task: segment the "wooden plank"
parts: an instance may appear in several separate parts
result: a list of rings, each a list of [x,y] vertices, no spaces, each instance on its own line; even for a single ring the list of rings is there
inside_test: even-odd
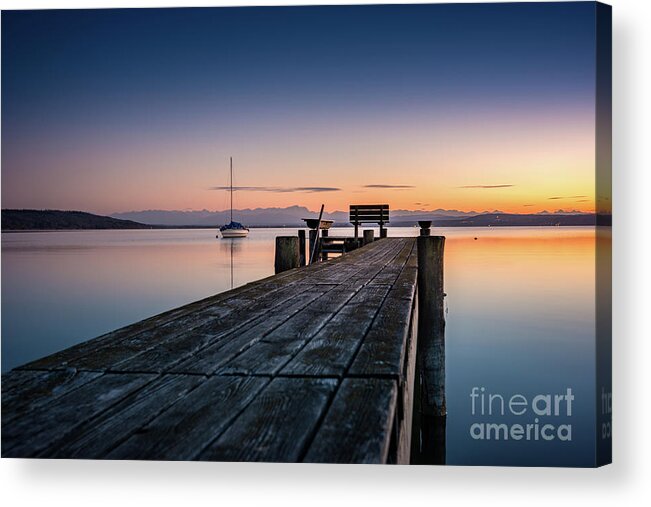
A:
[[[240,354],[229,361],[217,371],[221,373],[255,375],[276,375],[282,368],[303,346],[313,336],[332,318],[333,312],[319,311],[310,308],[299,313],[271,332]],[[342,307],[346,301],[340,301]]]
[[[180,401],[171,406],[121,444],[107,454],[106,458],[111,459],[182,460],[196,459],[198,454],[218,437],[270,380],[262,377],[247,377],[227,376],[225,377],[213,377],[204,381]]]
[[[355,379],[347,378],[342,381],[331,406],[304,459],[307,462],[332,463],[386,463],[388,456],[397,399],[397,385],[395,380],[370,378],[366,379]]]
[[[364,219],[370,220],[381,219],[385,219],[389,217],[389,210],[383,211],[372,211],[361,211],[356,214],[354,213],[349,217],[353,220],[357,220],[358,222]]]
[[[247,330],[260,324],[257,328],[268,326],[277,319],[288,313],[290,315],[298,308],[302,308],[328,290],[328,286],[323,286],[318,290],[309,291],[309,287],[304,286],[299,289],[293,287],[289,290],[276,292],[277,298],[272,295],[260,298],[260,304],[253,308],[248,308],[237,311],[222,319],[217,319],[186,331],[180,330],[169,336],[161,336],[160,342],[154,346],[134,355],[112,367],[111,371],[143,371],[166,372],[181,362],[213,344],[223,341],[226,337],[237,334],[241,334]]]
[[[387,284],[393,286],[401,274],[409,258],[412,254],[415,242],[407,240],[401,240],[401,248],[390,264],[385,267],[382,271],[369,282],[371,284]],[[416,280],[414,279],[413,282],[415,286]]]
[[[103,457],[111,450],[152,420],[161,412],[178,401],[205,379],[199,376],[177,375],[166,375],[158,378],[103,412],[97,417],[78,427],[74,432],[60,440],[57,444],[41,453],[39,457],[52,458],[85,459],[98,459]]]
[[[401,379],[412,312],[412,307],[392,297],[387,296],[361,346],[348,374],[356,376],[391,376]]]
[[[354,356],[368,329],[377,310],[369,307],[361,306],[347,306],[330,320],[323,329],[296,354],[280,372],[281,375],[296,376],[337,376],[342,377],[350,365]]]
[[[338,383],[332,379],[275,378],[253,401],[222,435],[198,457],[203,460],[216,461],[245,461],[296,462],[300,461]]]
[[[169,371],[179,373],[211,374],[230,360],[264,338],[268,334],[305,308],[313,301],[323,295],[325,291],[317,291],[310,293],[305,293],[295,299],[292,305],[285,307],[282,312],[277,312],[260,321],[255,325],[240,332],[234,333],[197,352],[178,364],[169,367]]]
[[[387,204],[370,204],[366,205],[350,205],[350,210],[353,211],[357,209],[358,210],[379,209],[389,209],[389,205]]]
[[[24,413],[42,406],[98,377],[101,373],[91,372],[78,372],[72,369],[56,371],[26,371],[16,370],[8,373],[2,377],[2,427],[9,423]]]
[[[56,446],[57,442],[77,429],[85,422],[102,412],[154,379],[155,375],[115,374],[105,374],[37,409],[26,413],[2,429],[2,457],[35,457],[46,448]]]
[[[389,210],[374,210],[376,209],[370,210],[361,210],[356,212],[352,211],[350,214],[350,218],[354,220],[356,217],[358,221],[363,217],[368,218],[372,217],[376,217],[380,218],[389,216]]]
[[[304,376],[342,376],[349,367],[381,304],[388,292],[388,287],[380,286],[375,286],[364,288],[349,301],[347,305],[328,322],[319,332],[281,371],[281,375]]]
[[[395,422],[398,432],[396,454],[396,464],[411,464],[412,435],[414,430],[413,424],[414,406],[416,392],[415,381],[416,383],[417,360],[416,356],[417,352],[418,308],[418,301],[414,298],[410,329],[403,364],[403,374],[398,383],[398,415]]]

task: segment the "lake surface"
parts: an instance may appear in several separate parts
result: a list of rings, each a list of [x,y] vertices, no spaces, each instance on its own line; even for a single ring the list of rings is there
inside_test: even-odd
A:
[[[447,236],[445,253],[447,401],[447,463],[454,464],[590,465],[593,459],[595,399],[595,233],[593,228],[436,228],[433,233]],[[216,240],[214,230],[85,231],[2,233],[2,371],[161,312],[272,274],[275,236],[295,233],[290,229],[253,229],[245,240]],[[531,439],[488,440],[471,437],[471,429],[475,423],[533,424],[539,418],[539,431],[544,424],[572,426],[571,440],[546,440],[532,429]],[[571,388],[571,415],[567,415],[567,399],[558,401],[559,415],[538,417],[530,409],[523,415],[514,415],[509,408],[509,399],[518,393],[530,403],[536,395],[565,395]],[[389,228],[389,236],[416,236],[417,228]],[[481,414],[481,398],[475,397],[475,412],[473,416],[470,394],[485,394],[485,411]],[[337,229],[337,235],[352,234],[352,229]]]

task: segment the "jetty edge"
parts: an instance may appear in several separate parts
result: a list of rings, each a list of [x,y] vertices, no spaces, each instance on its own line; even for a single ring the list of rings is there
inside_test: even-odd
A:
[[[432,462],[418,455],[437,444],[437,460],[444,459],[444,441],[420,442],[442,432],[424,428],[433,417],[444,421],[443,237],[423,236],[416,238],[388,238],[376,240],[332,260],[294,268],[238,288],[174,309],[16,368],[2,376],[2,457],[353,463],[389,463]]]

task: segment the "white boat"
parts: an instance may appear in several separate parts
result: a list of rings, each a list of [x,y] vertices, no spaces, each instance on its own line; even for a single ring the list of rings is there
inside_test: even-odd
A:
[[[227,225],[220,228],[221,233],[223,238],[237,238],[248,237],[249,229],[243,226],[237,222],[232,222]],[[243,228],[237,228],[232,226],[240,226]]]
[[[232,157],[230,157],[230,223],[219,228],[222,238],[243,238],[248,236],[249,229],[240,223],[233,221],[233,174]],[[219,234],[215,237],[219,238]]]

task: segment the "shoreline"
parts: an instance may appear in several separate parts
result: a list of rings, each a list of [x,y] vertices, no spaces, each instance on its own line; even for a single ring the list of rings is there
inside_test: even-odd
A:
[[[136,231],[169,230],[218,230],[220,226],[153,226],[149,228],[135,228],[131,229],[123,228],[84,228],[50,229],[15,229],[1,230],[0,232],[9,234],[16,233],[60,232],[106,231]],[[560,228],[611,227],[611,224],[603,224],[595,223],[593,224],[571,224],[567,225],[539,224],[514,224],[482,225],[468,224],[432,226],[432,228],[458,229],[471,228],[483,229],[506,228]],[[248,226],[249,229],[306,229],[305,225],[300,225],[280,226],[272,225],[270,226]],[[417,225],[396,225],[392,226],[386,226],[387,229],[396,228],[418,228]],[[353,229],[352,225],[332,225],[331,229]]]

